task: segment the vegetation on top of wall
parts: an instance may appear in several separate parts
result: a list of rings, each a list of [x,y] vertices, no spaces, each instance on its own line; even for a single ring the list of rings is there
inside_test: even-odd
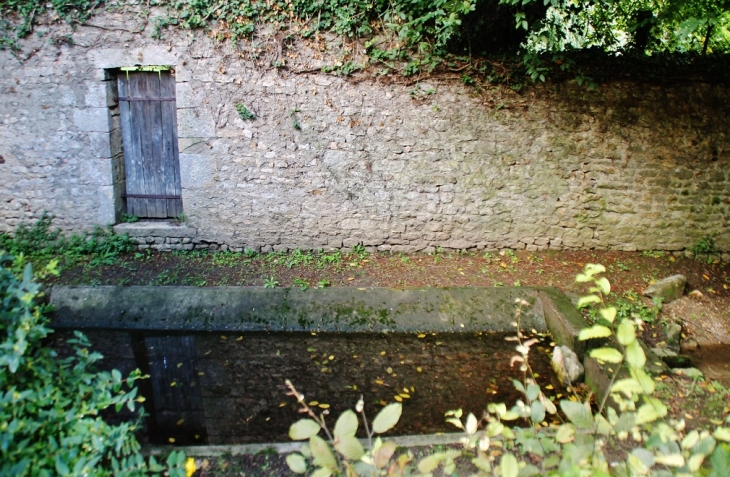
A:
[[[568,0],[328,0],[321,2],[302,0],[178,0],[167,3],[153,0],[150,4],[165,7],[166,14],[156,19],[154,36],[162,36],[168,27],[191,29],[205,28],[217,39],[234,41],[254,35],[262,24],[272,25],[283,33],[283,44],[295,38],[311,38],[328,31],[363,42],[371,65],[350,65],[345,74],[372,65],[382,68],[381,73],[395,72],[406,75],[433,71],[437,68],[456,69],[489,82],[519,83],[525,79],[542,82],[549,76],[569,74],[582,82],[595,75],[638,73],[650,80],[657,79],[650,72],[663,65],[660,71],[674,77],[690,72],[724,79],[729,69],[726,55],[730,50],[730,0],[677,0],[673,1],[623,0],[592,2]],[[1,0],[0,9],[3,18],[0,39],[0,48],[15,46],[18,39],[31,33],[38,16],[47,11],[73,25],[83,24],[94,12],[103,9],[102,0],[76,0],[45,2],[38,0]],[[478,62],[475,58],[490,58],[489,62]]]

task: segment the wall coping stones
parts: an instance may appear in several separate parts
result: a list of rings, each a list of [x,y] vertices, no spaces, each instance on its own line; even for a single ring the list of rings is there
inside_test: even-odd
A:
[[[197,236],[197,229],[182,224],[178,224],[170,222],[142,221],[143,222],[123,223],[113,226],[114,233],[121,235],[126,234],[132,237],[146,237],[150,236],[159,237],[182,238],[191,238]]]
[[[538,288],[516,287],[412,288],[401,289],[379,288],[336,288],[318,289],[243,287],[162,287],[143,286],[125,287],[104,286],[100,287],[53,287],[49,298],[55,309],[52,327],[75,328],[198,331],[319,331],[342,332],[429,332],[512,331],[516,298],[525,299],[531,305],[522,311],[521,326],[525,329],[547,330],[541,304],[537,294]]]

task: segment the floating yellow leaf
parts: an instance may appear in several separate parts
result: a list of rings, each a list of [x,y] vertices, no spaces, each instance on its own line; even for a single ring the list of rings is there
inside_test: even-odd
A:
[[[318,407],[323,409],[327,409],[330,408],[330,405],[325,403],[320,403]]]
[[[408,388],[406,387],[404,387],[403,390],[405,393],[409,393],[410,392]]]
[[[173,387],[174,387],[178,384],[174,381],[170,384],[172,388]]]
[[[207,355],[211,353],[212,351],[213,350],[209,350],[207,351],[203,354]]]
[[[358,288],[359,291],[363,291],[367,290],[367,288]]]
[[[393,397],[395,398],[394,399],[399,402],[402,402],[402,398],[398,395],[397,395]]]
[[[408,394],[402,393],[398,395],[400,396],[400,397],[404,399],[410,399],[410,395]]]
[[[545,386],[545,389],[552,390],[554,389],[553,385],[549,384]]]
[[[386,371],[388,374],[392,374],[393,373],[393,369],[390,367],[389,366],[386,370]]]
[[[202,376],[206,374],[203,372],[198,372],[198,376]]]
[[[227,336],[223,335],[219,337],[223,340],[227,340],[228,339]]]
[[[355,278],[353,277],[348,277],[347,280],[350,281],[354,281]]]
[[[421,367],[417,367],[416,369],[418,373],[422,372],[422,368]]]
[[[412,385],[410,389],[411,393],[414,393],[415,391],[415,389]]]
[[[168,442],[173,443],[175,442],[175,438],[171,437],[169,439],[168,437]]]
[[[385,351],[381,351],[380,354],[382,356],[386,355],[386,352]]]
[[[184,419],[181,419],[177,421],[176,424],[178,426],[182,425],[184,423]]]
[[[286,406],[286,402],[281,402],[280,404],[279,402],[279,407],[284,407]]]
[[[243,336],[239,336],[236,340],[239,341],[243,340]]]
[[[317,401],[311,401],[308,406],[315,407],[319,405],[319,402]]]
[[[353,385],[352,388],[352,389],[356,391],[358,389],[357,385]]]
[[[703,278],[706,280],[710,280],[710,278],[707,274],[703,274]]]
[[[314,332],[311,333],[312,336],[316,336],[318,334]]]
[[[379,385],[383,385],[385,383],[381,380],[375,380],[375,383]]]
[[[425,338],[426,336],[426,334],[422,333],[418,335],[417,338]]]
[[[331,355],[328,357],[328,361],[329,359],[330,361],[335,359],[333,355]]]
[[[177,368],[181,368],[183,365],[183,363],[178,363],[177,366]]]
[[[383,400],[382,400],[378,402],[380,403],[379,404],[383,406],[387,405],[387,402]]]

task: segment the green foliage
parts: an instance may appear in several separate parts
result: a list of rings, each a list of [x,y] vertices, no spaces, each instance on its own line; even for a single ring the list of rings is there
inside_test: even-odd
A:
[[[537,475],[582,476],[652,476],[727,475],[730,466],[730,428],[723,425],[714,428],[685,431],[685,420],[667,419],[668,409],[654,393],[657,387],[655,380],[645,371],[646,357],[638,339],[639,318],[623,315],[616,307],[604,305],[604,297],[610,293],[611,285],[602,274],[606,271],[602,265],[587,264],[576,280],[588,284],[590,294],[586,304],[599,306],[595,314],[604,322],[581,333],[579,340],[601,339],[602,347],[592,348],[588,355],[601,363],[612,363],[607,394],[598,397],[597,409],[591,406],[590,397],[582,401],[576,395],[558,402],[562,415],[557,413],[557,406],[545,396],[533,377],[529,362],[530,349],[538,340],[525,338],[520,329],[521,309],[529,304],[518,298],[515,316],[516,335],[506,339],[514,343],[517,354],[512,357],[511,364],[519,366],[523,378],[512,382],[522,396],[510,409],[505,403],[489,403],[481,418],[455,410],[446,412],[446,421],[464,432],[463,449],[436,449],[411,465],[412,455],[404,454],[390,462],[377,460],[377,442],[368,453],[351,439],[357,429],[356,414],[348,410],[339,417],[333,435],[329,433],[322,416],[316,416],[287,381],[291,391],[310,418],[298,421],[290,428],[290,438],[310,441],[302,453],[289,456],[286,461],[294,472],[315,475],[461,475],[465,464],[473,466],[467,475],[512,477]],[[372,427],[375,431],[390,429],[400,416],[390,404],[376,417]],[[610,442],[619,447],[626,458],[609,466],[604,450]],[[321,430],[325,432],[336,453],[318,435]],[[507,427],[510,422],[528,424],[523,427]],[[363,415],[367,436],[372,436]],[[362,412],[362,399],[355,410]],[[549,424],[556,419],[563,421],[559,424]]]
[[[264,288],[270,289],[278,287],[280,283],[279,282],[274,276],[264,278]]]
[[[55,262],[50,263],[34,277],[30,263],[26,265],[20,278],[4,266],[13,260],[0,250],[0,328],[3,338],[0,350],[0,475],[57,475],[130,476],[158,474],[166,469],[153,458],[143,459],[134,432],[139,428],[143,410],[137,404],[143,401],[133,384],[142,377],[137,370],[125,378],[116,369],[109,373],[96,371],[94,365],[103,356],[89,351],[90,343],[80,331],[68,343],[73,350],[72,356],[62,359],[43,343],[52,331],[48,328],[43,306],[39,301],[43,294],[40,286],[34,279],[56,274]],[[109,425],[101,417],[102,411],[115,409],[118,413],[125,406],[136,418],[118,425]],[[176,451],[167,460],[170,475],[184,476],[184,455]]]
[[[379,475],[389,463],[396,449],[394,442],[383,441],[380,437],[372,438],[377,434],[383,434],[395,427],[400,419],[402,408],[401,403],[391,403],[383,408],[369,426],[364,409],[364,402],[361,396],[354,411],[348,409],[339,416],[332,431],[328,428],[324,413],[318,416],[304,400],[304,396],[297,391],[289,380],[285,381],[290,391],[289,395],[294,396],[301,407],[300,412],[308,414],[309,418],[301,419],[290,426],[289,435],[292,440],[309,440],[308,444],[304,445],[300,453],[293,453],[287,456],[286,461],[292,471],[299,474],[306,473],[310,466],[306,463],[310,460],[314,470],[312,475]],[[357,411],[361,416],[368,445],[367,451],[356,437],[359,425]],[[327,442],[318,435],[322,430],[326,436]]]
[[[644,0],[620,0],[595,3],[570,0],[325,0],[318,2],[295,0],[250,1],[246,0],[178,0],[159,3],[167,12],[154,20],[153,38],[161,38],[168,27],[188,29],[214,28],[217,40],[251,38],[262,24],[283,31],[286,46],[296,37],[321,39],[320,33],[329,32],[362,40],[370,61],[360,64],[346,57],[322,70],[344,75],[375,65],[383,66],[379,74],[397,73],[407,76],[439,69],[460,71],[463,83],[478,87],[484,83],[509,85],[518,90],[528,81],[544,81],[549,77],[569,77],[593,89],[603,75],[621,75],[637,70],[648,77],[677,76],[677,71],[689,68],[720,78],[726,78],[730,65],[727,60],[718,61],[730,51],[730,0],[679,0],[668,2],[651,2]],[[43,2],[39,0],[6,0],[0,4],[0,48],[17,48],[17,40],[31,33],[38,15],[49,11],[73,25],[82,24],[94,12],[103,9],[102,0],[78,0]],[[240,103],[235,106],[244,120],[256,119],[252,112]],[[269,63],[274,68],[286,67],[285,61],[277,58]],[[511,15],[515,22],[505,28],[504,23]],[[302,125],[293,117],[294,128]]]
[[[256,118],[255,114],[248,109],[243,103],[237,103],[235,106],[238,113],[242,120],[255,120]]]
[[[124,223],[135,223],[139,221],[139,217],[135,215],[125,214],[127,213],[122,213],[121,216],[120,221]]]
[[[33,29],[36,18],[49,10],[65,21],[73,26],[81,24],[91,16],[96,8],[102,4],[102,0],[73,0],[65,1],[55,0],[48,2],[41,0],[3,0],[0,4],[0,49],[17,47],[17,40],[31,33]],[[16,21],[11,24],[9,20],[11,16],[17,16]]]
[[[708,235],[699,240],[691,247],[691,251],[696,255],[706,255],[713,254],[717,252],[713,237]]]
[[[12,237],[7,234],[0,234],[0,248],[15,256],[15,265],[22,268],[28,260],[35,262],[45,263],[52,258],[57,258],[61,260],[62,265],[70,266],[88,258],[90,266],[109,265],[114,264],[122,254],[133,251],[137,245],[126,235],[115,235],[112,230],[96,227],[93,231],[82,236],[76,235],[67,238],[62,235],[59,229],[51,230],[51,224],[54,217],[44,212],[42,216],[31,226],[21,224],[17,229]]]

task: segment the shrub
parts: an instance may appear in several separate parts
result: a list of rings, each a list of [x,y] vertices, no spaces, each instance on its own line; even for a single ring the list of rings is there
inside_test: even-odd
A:
[[[523,379],[512,381],[523,397],[510,408],[502,403],[490,403],[480,419],[470,412],[463,421],[461,409],[446,412],[447,421],[464,431],[463,448],[432,452],[419,460],[414,470],[410,462],[412,454],[403,454],[389,465],[394,444],[383,457],[377,454],[386,444],[378,441],[367,451],[351,437],[357,428],[357,420],[353,411],[346,411],[336,421],[334,434],[328,431],[323,416],[318,417],[304,403],[304,398],[288,384],[294,396],[312,418],[300,420],[290,428],[290,438],[311,440],[302,449],[302,454],[291,454],[286,461],[294,472],[328,477],[339,472],[349,476],[362,475],[431,475],[441,467],[442,475],[456,475],[458,466],[470,468],[475,476],[521,477],[539,475],[574,476],[676,476],[708,475],[715,477],[730,475],[730,427],[721,426],[687,432],[684,420],[667,419],[668,409],[654,394],[656,382],[645,370],[646,357],[636,334],[642,318],[628,316],[620,317],[618,308],[605,305],[604,297],[610,293],[610,282],[600,274],[606,271],[602,265],[588,264],[575,281],[590,284],[589,294],[578,301],[579,306],[597,305],[602,322],[581,330],[579,340],[600,339],[603,345],[590,351],[588,355],[600,364],[611,365],[607,395],[598,396],[598,409],[591,408],[590,397],[581,403],[577,396],[559,401],[558,405],[566,419],[560,425],[550,424],[545,418],[550,415],[563,419],[535,382],[529,364],[530,349],[536,340],[525,339],[519,328],[520,308],[527,304],[518,298],[516,315],[517,335],[508,339],[515,342],[517,354],[510,361],[523,372]],[[609,465],[604,449],[611,443],[619,442],[626,459]],[[528,426],[512,428],[505,426],[506,421],[524,422]],[[396,423],[401,414],[398,406],[398,412],[389,417],[389,428]],[[329,443],[318,437],[320,429],[326,432]],[[387,415],[392,403],[380,412]],[[362,404],[358,403],[358,412],[362,412]]]
[[[119,371],[96,372],[94,364],[103,357],[98,353],[89,351],[90,343],[80,331],[69,342],[74,355],[62,359],[42,342],[52,332],[44,315],[46,307],[37,300],[43,295],[41,287],[35,280],[56,273],[56,262],[52,261],[34,277],[30,263],[26,265],[20,278],[4,266],[12,261],[12,257],[0,251],[0,398],[0,475],[101,475],[130,476],[164,472],[165,468],[152,458],[145,460],[140,453],[140,445],[133,434],[140,426],[143,411],[137,404],[143,401],[133,383],[142,377],[137,370],[125,379]],[[109,425],[100,414],[107,409],[120,411],[124,406],[137,415],[136,419],[116,425]],[[168,475],[185,475],[183,454],[175,451],[167,459]]]

